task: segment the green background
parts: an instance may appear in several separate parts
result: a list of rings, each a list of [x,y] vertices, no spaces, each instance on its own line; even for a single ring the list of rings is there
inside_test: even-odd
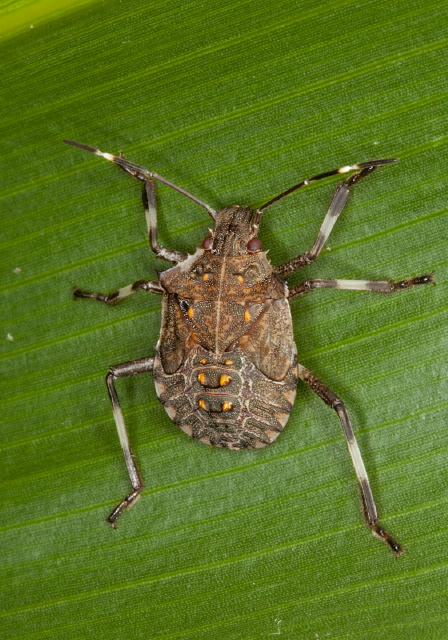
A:
[[[447,513],[447,253],[446,84],[447,2],[393,3],[382,0],[293,1],[236,0],[232,2],[114,1],[90,3],[54,14],[50,9],[29,26],[25,4],[11,18],[12,29],[1,41],[1,309],[1,591],[0,638],[242,640],[277,637],[294,640],[447,638]],[[159,328],[160,297],[138,293],[115,309],[70,297],[73,285],[104,292],[156,274],[165,264],[148,251],[139,185],[107,162],[60,143],[69,137],[114,153],[123,150],[129,159],[158,171],[216,208],[233,203],[259,205],[304,177],[374,157],[400,157],[400,163],[384,168],[358,186],[317,263],[289,280],[293,284],[307,277],[398,279],[434,271],[438,286],[420,287],[391,296],[320,290],[291,304],[301,361],[343,398],[349,408],[384,523],[409,550],[399,560],[364,527],[356,483],[337,416],[302,384],[288,427],[273,445],[261,451],[233,452],[211,448],[188,438],[172,424],[157,400],[150,375],[117,383],[133,445],[147,485],[141,499],[112,532],[104,518],[129,487],[104,382],[108,365],[153,354]],[[275,265],[311,247],[337,179],[308,187],[266,211],[261,237]],[[164,186],[158,188],[161,243],[191,253],[207,234],[210,221],[202,209]]]

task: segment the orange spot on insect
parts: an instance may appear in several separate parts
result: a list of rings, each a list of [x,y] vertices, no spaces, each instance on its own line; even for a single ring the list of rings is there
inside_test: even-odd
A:
[[[194,343],[199,344],[199,340],[198,336],[196,332],[192,332],[190,338],[191,336],[191,339]]]
[[[249,311],[247,310],[245,310],[244,315],[244,322],[247,323],[251,320],[251,315]]]
[[[206,405],[204,400],[202,399],[201,398],[198,402],[199,406],[204,410],[206,410]]]
[[[207,365],[207,360],[204,358],[200,360],[200,363],[205,365],[206,363]]]
[[[189,318],[193,318],[194,314],[194,307],[191,305],[188,309],[188,310],[187,314]]]
[[[226,374],[224,374],[220,376],[219,383],[220,386],[224,386],[228,385],[231,381],[231,377]]]
[[[223,363],[226,365],[232,365],[233,363],[233,361],[231,360],[227,360]]]
[[[208,281],[210,278],[210,274],[208,273],[204,273],[202,277],[203,282],[204,281]]]
[[[199,373],[197,377],[198,377],[199,382],[203,385],[205,384],[205,373]]]
[[[230,402],[229,401],[225,401],[222,405],[222,407],[221,407],[223,412],[229,411],[233,409],[233,404]]]
[[[243,284],[244,282],[244,277],[240,275],[237,275],[237,279],[240,284]]]

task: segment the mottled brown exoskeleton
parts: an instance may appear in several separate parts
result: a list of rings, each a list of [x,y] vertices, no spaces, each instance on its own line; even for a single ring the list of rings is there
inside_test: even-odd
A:
[[[337,413],[342,426],[360,489],[365,520],[374,535],[388,543],[398,557],[405,550],[380,524],[367,474],[347,411],[342,400],[308,370],[298,363],[289,304],[289,300],[320,288],[346,289],[390,293],[412,286],[433,282],[433,274],[420,276],[398,282],[354,280],[310,279],[289,289],[284,277],[311,263],[317,258],[346,203],[353,186],[381,165],[392,163],[395,159],[377,160],[343,167],[300,182],[255,210],[245,206],[235,205],[215,211],[208,205],[163,177],[124,159],[74,141],[64,141],[115,163],[144,184],[143,197],[147,220],[150,246],[157,256],[176,265],[161,273],[158,282],[141,280],[108,294],[92,293],[75,289],[76,298],[91,298],[113,305],[139,289],[163,295],[163,319],[155,356],[112,366],[106,379],[117,429],[133,490],[117,505],[108,518],[113,527],[120,513],[135,502],[144,486],[132,453],[114,383],[115,379],[149,372],[153,372],[157,394],[170,418],[187,434],[207,444],[232,449],[260,448],[272,443],[285,427],[294,403],[298,378],[302,380]],[[278,267],[272,266],[258,238],[259,224],[264,210],[292,192],[320,178],[354,172],[337,187],[315,242],[310,250]],[[155,180],[165,183],[206,209],[215,222],[215,228],[192,256],[158,245],[155,188]]]

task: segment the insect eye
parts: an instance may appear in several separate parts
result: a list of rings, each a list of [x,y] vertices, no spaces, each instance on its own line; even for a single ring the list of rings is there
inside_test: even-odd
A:
[[[254,253],[258,252],[262,250],[262,242],[257,238],[253,238],[248,241],[246,248],[249,253]]]
[[[213,245],[213,237],[211,236],[207,236],[202,242],[202,248],[205,250],[211,250]]]

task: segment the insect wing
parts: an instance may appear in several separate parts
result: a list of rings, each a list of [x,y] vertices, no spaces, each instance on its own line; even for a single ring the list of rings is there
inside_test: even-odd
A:
[[[240,343],[242,349],[259,370],[270,379],[276,381],[283,380],[291,367],[295,364],[297,351],[294,341],[291,315],[288,301],[285,299],[267,300],[263,312],[250,328]]]

